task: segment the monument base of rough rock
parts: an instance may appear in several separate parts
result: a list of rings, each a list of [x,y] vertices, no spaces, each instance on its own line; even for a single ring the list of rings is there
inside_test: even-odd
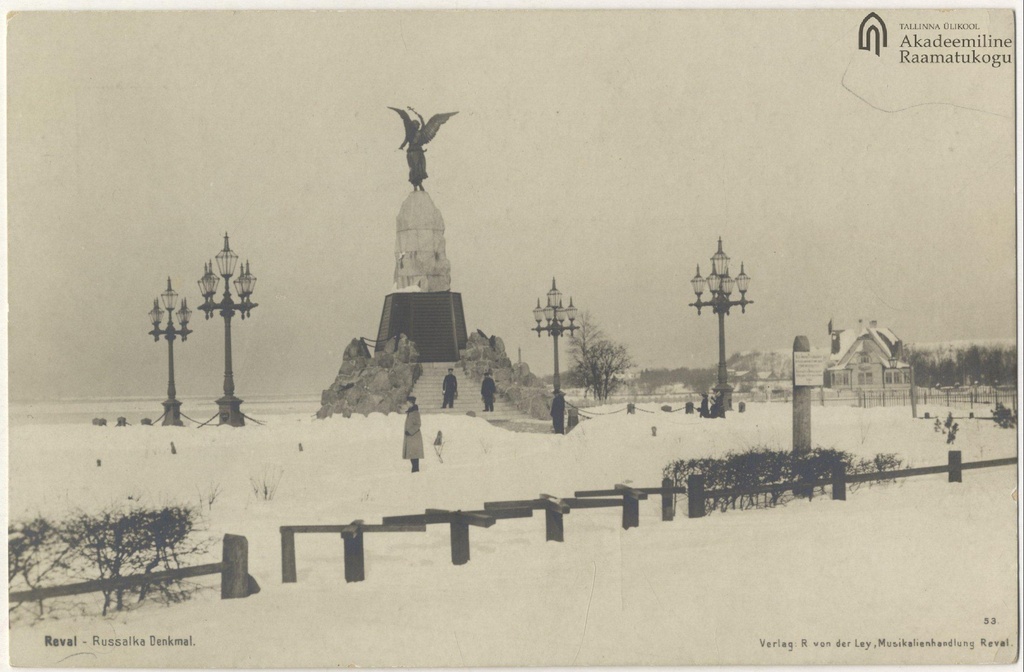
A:
[[[536,419],[550,420],[551,390],[541,380],[531,373],[526,363],[522,362],[513,364],[505,352],[505,347],[501,338],[494,336],[487,338],[479,331],[470,335],[466,344],[460,353],[460,362],[462,369],[469,378],[466,382],[471,389],[478,389],[485,372],[491,370],[497,393],[520,411]]]
[[[453,362],[459,360],[459,351],[466,347],[467,337],[461,294],[453,292],[397,292],[386,295],[377,337],[376,351],[380,351],[393,339],[402,333],[416,345],[420,362]]]
[[[404,408],[406,399],[420,373],[416,348],[407,338],[398,338],[372,357],[361,339],[353,339],[343,352],[343,362],[333,383],[321,394],[321,407],[317,414],[317,418],[326,418],[338,413],[347,418],[353,414],[386,413],[399,412]]]

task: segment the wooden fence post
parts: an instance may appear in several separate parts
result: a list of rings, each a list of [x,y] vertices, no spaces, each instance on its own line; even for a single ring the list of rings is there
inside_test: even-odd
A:
[[[962,455],[960,450],[949,450],[948,455],[949,473],[948,482],[952,483],[955,482],[962,482]]]
[[[545,509],[546,521],[546,541],[564,542],[564,514],[549,508]]]
[[[914,369],[912,365],[909,370],[910,382],[910,401],[912,413],[912,418],[917,419],[917,395]]]
[[[705,516],[705,499],[704,495],[705,483],[705,476],[702,474],[690,474],[687,479],[688,517],[693,519]]]
[[[468,523],[450,522],[451,550],[452,563],[455,565],[462,565],[467,563],[470,558],[469,531]]]
[[[294,530],[282,528],[280,532],[281,536],[282,579],[282,583],[293,583],[297,581],[295,539]]]
[[[342,536],[344,544],[344,569],[346,582],[357,582],[365,580],[365,564],[363,530],[358,528],[351,532],[343,532]]]
[[[639,526],[639,500],[627,493],[622,496],[623,498],[622,529],[628,529]]]
[[[247,540],[244,536],[229,534],[225,534],[223,538],[222,550],[221,599],[244,598],[249,595],[248,557],[248,547]]]
[[[833,465],[832,474],[832,499],[846,501],[846,464],[840,461]]]
[[[672,521],[674,517],[674,494],[670,490],[673,486],[673,482],[668,478],[664,478],[662,482],[662,521]]]

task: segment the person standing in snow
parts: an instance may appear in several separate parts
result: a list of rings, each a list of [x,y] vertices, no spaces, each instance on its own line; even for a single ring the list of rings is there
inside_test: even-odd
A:
[[[550,414],[552,418],[554,434],[564,434],[564,423],[565,401],[564,394],[560,389],[556,389],[551,404]]]
[[[442,389],[444,397],[442,408],[454,408],[454,401],[457,396],[457,379],[453,372],[453,368],[449,368],[448,373],[443,380]]]
[[[404,429],[403,459],[411,460],[413,473],[419,472],[419,460],[424,457],[423,439],[420,431],[421,427],[421,422],[419,410],[414,396],[408,396],[407,401],[409,405],[406,411],[406,417]]]
[[[725,418],[724,395],[716,392],[715,396],[712,402],[710,412],[710,417],[715,418]]]
[[[699,417],[704,418],[710,418],[709,403],[707,392],[701,394],[702,399],[699,408]]]
[[[494,399],[496,390],[496,386],[492,376],[492,372],[489,370],[485,372],[481,387],[481,394],[485,405],[484,412],[494,412]]]

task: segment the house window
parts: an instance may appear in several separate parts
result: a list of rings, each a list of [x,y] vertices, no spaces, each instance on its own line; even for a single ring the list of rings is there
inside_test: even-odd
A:
[[[858,385],[864,386],[865,385],[873,385],[873,372],[858,372]]]
[[[848,371],[836,371],[832,373],[832,387],[850,387],[850,375]]]
[[[870,363],[871,359],[869,353],[861,353],[859,359],[860,363],[865,364]]]

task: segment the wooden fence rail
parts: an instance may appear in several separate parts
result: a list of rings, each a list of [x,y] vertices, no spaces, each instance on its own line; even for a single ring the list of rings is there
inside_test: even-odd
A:
[[[447,524],[450,529],[452,564],[464,565],[470,560],[469,527],[491,527],[500,519],[533,517],[533,511],[544,511],[546,541],[564,542],[564,516],[577,509],[622,507],[622,527],[627,530],[639,526],[639,502],[653,495],[661,495],[662,521],[673,520],[675,494],[686,494],[688,501],[688,517],[697,518],[706,516],[705,502],[709,499],[791,491],[802,496],[817,487],[832,486],[832,499],[845,500],[847,483],[887,480],[928,474],[949,473],[949,482],[960,482],[963,470],[1012,465],[1017,463],[1017,457],[962,463],[960,451],[949,451],[947,464],[928,467],[847,475],[845,463],[835,464],[829,477],[812,481],[783,482],[748,488],[707,490],[703,474],[690,474],[686,486],[674,485],[671,479],[663,479],[661,486],[636,488],[623,484],[616,484],[613,489],[576,491],[572,498],[559,498],[545,493],[533,499],[486,502],[483,510],[472,511],[429,509],[420,514],[383,517],[382,525],[368,525],[359,520],[346,525],[306,525],[281,527],[283,583],[296,582],[294,535],[300,533],[339,533],[345,541],[345,576],[347,582],[364,580],[363,534],[369,532],[425,531],[428,525]]]
[[[360,519],[348,524],[338,525],[300,525],[280,527],[282,566],[282,583],[297,583],[295,535],[301,533],[327,533],[338,534],[343,539],[345,576],[347,582],[363,581],[365,577],[365,560],[363,542],[363,533],[426,531],[426,526],[422,524],[387,525],[367,525]]]
[[[221,574],[221,599],[243,598],[259,592],[259,586],[248,573],[248,543],[244,536],[226,534],[223,539],[222,562],[108,579],[93,580],[74,584],[48,587],[9,593],[9,602],[34,602],[52,598],[97,592],[105,592],[154,584],[164,581],[216,574]]]

